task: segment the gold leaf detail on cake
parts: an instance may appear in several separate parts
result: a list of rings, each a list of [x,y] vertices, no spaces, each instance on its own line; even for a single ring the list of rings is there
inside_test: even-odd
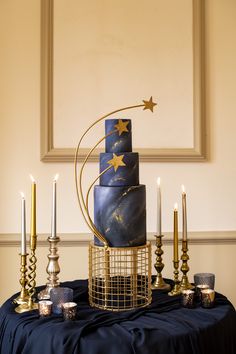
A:
[[[153,109],[156,104],[157,106],[157,104],[153,102],[152,97],[152,95],[149,100],[150,101],[143,100],[144,106],[143,110],[150,109],[153,113]]]
[[[112,166],[114,167],[115,173],[119,167],[122,166],[126,166],[126,165],[123,161],[124,155],[121,155],[117,156],[114,152],[113,155],[113,159],[109,160],[107,163]]]
[[[129,125],[129,121],[125,121],[127,122],[121,120],[120,118],[118,121],[118,122],[119,123],[114,126],[117,130],[119,132],[119,136],[124,132],[129,132],[128,128],[127,127],[128,123]]]

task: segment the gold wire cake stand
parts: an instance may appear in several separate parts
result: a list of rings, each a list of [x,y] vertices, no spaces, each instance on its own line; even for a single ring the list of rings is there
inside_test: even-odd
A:
[[[149,241],[148,243],[142,246],[121,248],[113,247],[105,247],[97,246],[90,242],[89,249],[89,282],[88,286],[89,296],[89,301],[91,306],[106,310],[115,311],[124,311],[146,306],[151,303],[151,245]]]

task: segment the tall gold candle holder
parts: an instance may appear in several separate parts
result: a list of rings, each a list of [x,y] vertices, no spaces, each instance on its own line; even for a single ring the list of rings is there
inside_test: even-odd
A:
[[[21,260],[21,269],[20,267],[21,276],[20,280],[21,288],[20,294],[13,302],[19,305],[23,304],[27,302],[28,302],[29,298],[28,290],[26,289],[28,281],[27,278],[27,258],[28,254],[20,254]]]
[[[176,296],[181,294],[181,291],[179,277],[179,269],[178,271],[179,265],[179,261],[173,261],[174,269],[174,286],[172,290],[167,294],[170,296]]]
[[[48,265],[46,270],[49,276],[48,277],[48,282],[45,289],[41,291],[38,295],[38,299],[42,300],[45,299],[49,299],[50,297],[50,293],[51,289],[59,286],[60,284],[58,281],[59,278],[58,275],[60,271],[59,262],[58,263],[59,256],[57,252],[58,251],[57,244],[60,240],[60,238],[58,237],[53,237],[51,236],[47,238],[50,245],[49,250],[48,260]]]
[[[166,283],[165,282],[162,277],[162,273],[161,273],[164,267],[164,263],[162,261],[162,256],[164,252],[163,253],[162,246],[162,237],[165,235],[155,235],[156,239],[156,248],[155,252],[156,256],[156,261],[154,265],[155,268],[157,272],[157,275],[153,283],[152,284],[152,289],[155,289],[165,291],[169,291],[170,289],[170,285]]]
[[[181,290],[193,289],[195,287],[189,282],[187,274],[189,270],[188,262],[189,258],[188,253],[188,249],[187,240],[183,240],[182,243],[182,257],[181,255],[182,264],[180,269],[183,274],[180,284]]]

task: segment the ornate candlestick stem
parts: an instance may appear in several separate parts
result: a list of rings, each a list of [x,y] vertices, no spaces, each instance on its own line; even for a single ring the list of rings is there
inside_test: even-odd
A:
[[[165,235],[155,235],[156,239],[156,252],[155,250],[156,257],[156,261],[154,265],[155,268],[157,272],[157,275],[153,283],[152,284],[152,289],[156,289],[165,291],[169,291],[170,289],[170,285],[166,283],[165,282],[162,277],[162,275],[161,273],[164,267],[164,263],[162,261],[162,256],[164,252],[163,253],[162,246],[162,237]]]
[[[172,290],[168,293],[169,296],[173,296],[180,295],[181,293],[180,284],[178,274],[179,276],[179,269],[178,271],[179,265],[179,261],[173,261],[174,267],[174,286]]]
[[[187,274],[189,270],[188,262],[189,258],[188,253],[187,255],[188,249],[187,240],[183,240],[182,243],[182,257],[181,255],[182,264],[180,269],[183,274],[180,284],[181,290],[193,289],[194,287],[188,280]]]
[[[48,281],[45,289],[41,291],[38,295],[38,297],[40,300],[44,299],[48,299],[50,296],[50,292],[52,288],[57,287],[61,284],[58,281],[59,278],[58,275],[60,272],[59,261],[58,263],[59,256],[57,252],[58,251],[57,244],[60,240],[60,238],[58,237],[53,237],[51,236],[47,238],[50,245],[49,247],[48,264],[47,269],[46,269],[49,276],[47,277]]]
[[[26,288],[28,282],[27,279],[27,258],[28,254],[20,254],[21,260],[21,269],[20,267],[21,276],[20,280],[21,288],[20,294],[15,300],[14,298],[14,303],[18,304],[19,305],[27,302],[29,298],[28,290]]]
[[[36,269],[37,259],[35,255],[36,246],[37,240],[37,236],[35,235],[36,236],[31,236],[31,243],[30,248],[31,246],[31,252],[29,260],[30,261],[28,279],[29,277],[28,286],[29,290],[28,288],[29,295],[32,301],[34,301],[34,297],[36,292],[35,286],[36,288]]]

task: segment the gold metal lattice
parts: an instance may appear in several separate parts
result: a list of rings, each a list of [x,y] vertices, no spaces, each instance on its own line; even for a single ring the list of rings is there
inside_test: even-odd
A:
[[[151,303],[151,245],[148,243],[142,246],[122,248],[110,247],[105,247],[95,246],[92,242],[89,247],[89,301],[91,306],[106,310],[117,311],[123,311],[146,306]]]

